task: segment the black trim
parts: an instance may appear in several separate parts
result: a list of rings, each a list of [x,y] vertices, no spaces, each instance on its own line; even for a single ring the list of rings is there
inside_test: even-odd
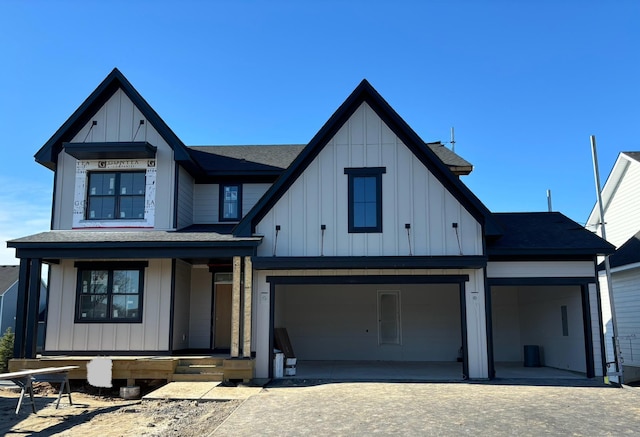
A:
[[[488,282],[490,286],[513,285],[520,285],[524,286],[529,285],[571,285],[580,286],[594,283],[595,282],[593,277],[516,277],[512,278],[506,277],[508,278],[489,278]]]
[[[145,270],[148,266],[148,262],[76,262],[73,266],[77,269],[76,290],[76,300],[74,320],[74,324],[139,324],[143,322],[143,309],[145,289],[144,282]],[[107,308],[105,312],[106,318],[84,318],[80,317],[82,310],[82,303],[81,296],[86,295],[95,295],[95,293],[83,294],[82,286],[83,288],[82,275],[84,271],[107,270],[107,283],[106,292],[104,295],[107,299]],[[119,270],[138,271],[138,276],[137,293],[126,294],[114,293],[114,270]],[[113,296],[137,296],[138,300],[137,316],[134,318],[113,318]]]
[[[145,141],[143,142],[101,142],[79,143],[62,142],[65,152],[79,160],[117,159],[146,159],[155,158],[158,148]]]
[[[487,353],[488,375],[489,379],[495,379],[495,365],[493,335],[493,327],[492,314],[493,310],[492,305],[492,295],[490,286],[488,282],[487,271],[486,269],[483,270],[484,284],[485,310]]]
[[[121,212],[120,207],[122,198],[142,198],[146,200],[146,170],[141,170],[137,169],[135,170],[120,171],[116,170],[93,170],[87,172],[87,184],[85,196],[86,202],[86,207],[84,216],[84,220],[91,221],[105,221],[140,220],[144,219],[144,201],[142,205],[142,210],[137,210],[138,213],[142,212],[142,217],[120,217]],[[134,193],[124,194],[121,193],[121,182],[123,174],[134,174],[143,176],[145,179],[145,184],[144,193],[132,194]],[[90,191],[92,176],[97,175],[103,176],[106,174],[114,174],[114,194],[92,194]],[[113,199],[113,218],[103,217],[90,217],[90,211],[93,199],[104,199],[106,198]]]
[[[220,183],[219,186],[219,222],[236,222],[240,220],[242,216],[242,196],[243,192],[242,188],[242,183]],[[225,201],[224,196],[224,189],[227,187],[237,187],[237,212],[236,217],[226,218],[224,216],[224,205]]]
[[[39,314],[39,300],[41,285],[41,259],[31,259],[30,264],[28,289],[27,310],[25,344],[25,358],[35,358],[37,350],[37,333]]]
[[[29,272],[30,268],[30,259],[22,258],[20,261],[20,266],[17,297],[16,308],[15,337],[14,338],[14,358],[25,358],[25,341],[26,325],[28,318],[27,308],[28,296],[28,280],[30,276]]]
[[[437,156],[368,82],[365,78],[324,125],[288,168],[237,226],[234,230],[234,235],[241,236],[253,235],[257,224],[285,193],[356,110],[366,101],[381,119],[443,185],[484,228],[488,235],[501,235],[501,228],[486,207]]]
[[[173,215],[172,213],[173,227],[174,229],[178,229],[178,210],[180,183],[180,178],[179,165],[174,162],[174,180],[175,180],[173,196]]]
[[[170,304],[169,335],[169,340],[168,348],[170,353],[173,352],[174,324],[175,308],[176,286],[176,259],[172,259],[171,270],[171,285],[170,298],[171,306]]]
[[[320,284],[402,284],[446,284],[463,283],[469,281],[469,275],[373,275],[369,276],[365,275],[355,275],[353,276],[266,276],[266,282],[274,285],[278,284],[297,285]]]
[[[36,161],[48,168],[55,171],[59,154],[63,147],[63,143],[71,141],[75,136],[95,115],[110,98],[120,89],[126,94],[143,116],[147,123],[150,123],[173,150],[175,160],[182,162],[186,169],[194,175],[202,173],[201,167],[191,158],[186,146],[182,142],[155,111],[145,100],[118,69],[114,68],[90,95],[41,148],[35,155]]]
[[[465,282],[460,282],[459,284],[461,321],[461,331],[463,352],[463,356],[462,367],[463,365],[462,375],[464,380],[469,380],[469,371],[468,348],[467,320],[466,301],[466,289]]]
[[[75,259],[120,259],[147,258],[151,259],[166,258],[183,258],[187,259],[200,258],[213,258],[239,256],[251,256],[255,254],[255,248],[259,245],[260,241],[228,242],[127,242],[118,242],[108,243],[95,241],[90,243],[14,243],[11,247],[16,247],[16,257],[22,258]]]
[[[378,233],[382,232],[382,220],[383,216],[382,212],[383,208],[382,183],[382,174],[386,174],[386,167],[372,167],[368,168],[345,168],[344,172],[348,177],[348,233]],[[376,225],[368,227],[366,226],[356,226],[355,221],[355,191],[354,189],[355,179],[361,177],[371,177],[375,178],[376,200]]]
[[[590,308],[589,287],[588,285],[581,285],[582,305],[582,309],[585,349],[587,378],[595,378],[594,358],[593,341],[593,337]]]
[[[257,270],[288,269],[343,269],[376,268],[400,269],[407,268],[434,268],[445,269],[449,268],[462,269],[477,269],[487,267],[487,258],[483,256],[396,256],[392,257],[386,256],[367,256],[359,257],[345,256],[329,257],[322,256],[318,257],[252,257],[253,268]]]

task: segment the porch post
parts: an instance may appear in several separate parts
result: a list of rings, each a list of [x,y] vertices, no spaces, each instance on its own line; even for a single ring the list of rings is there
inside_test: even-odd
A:
[[[250,256],[246,256],[244,260],[244,311],[243,334],[243,358],[251,358],[251,340],[252,300],[252,262]]]
[[[29,284],[28,289],[28,295],[25,342],[25,358],[35,358],[36,354],[39,307],[39,303],[41,283],[41,259],[31,259]]]
[[[241,257],[237,256],[233,256],[233,277],[232,290],[231,339],[231,357],[236,359],[239,355],[240,329],[240,299],[241,277]]]
[[[25,358],[25,335],[27,315],[27,297],[29,276],[30,259],[24,258],[20,258],[20,264],[16,316],[15,336],[14,345],[14,358]]]

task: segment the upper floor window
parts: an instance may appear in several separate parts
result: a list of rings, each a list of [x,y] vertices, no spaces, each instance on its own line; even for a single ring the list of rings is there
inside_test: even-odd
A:
[[[147,263],[88,263],[82,262],[76,264],[78,271],[76,313],[76,322],[103,322],[107,323],[120,322],[142,322],[142,303],[144,268]]]
[[[242,186],[239,184],[220,184],[220,221],[237,221],[241,219],[242,201]]]
[[[86,219],[91,220],[118,219],[143,219],[145,210],[145,171],[133,171],[129,172],[90,172],[88,182],[88,203]]]
[[[348,176],[348,231],[351,233],[377,233],[382,232],[382,174],[386,173],[386,168],[382,167],[372,167],[368,168],[345,168],[344,171]]]

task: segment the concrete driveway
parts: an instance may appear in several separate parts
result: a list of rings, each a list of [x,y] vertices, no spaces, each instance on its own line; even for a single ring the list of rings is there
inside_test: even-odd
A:
[[[273,384],[247,400],[221,425],[210,435],[217,436],[238,436],[371,435],[419,435],[423,436],[462,435],[486,436],[595,435],[640,435],[640,389],[605,386],[593,381],[554,381],[546,387],[542,381],[506,381],[481,383],[432,383],[336,382],[302,381]]]

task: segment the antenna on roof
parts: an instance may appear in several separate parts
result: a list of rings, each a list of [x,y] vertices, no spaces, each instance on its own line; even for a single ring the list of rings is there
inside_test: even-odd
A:
[[[547,192],[548,211],[548,212],[552,212],[552,203],[551,190],[548,189]]]
[[[454,131],[454,127],[451,127],[451,142],[450,140],[451,146],[451,150],[455,152],[455,140]]]

